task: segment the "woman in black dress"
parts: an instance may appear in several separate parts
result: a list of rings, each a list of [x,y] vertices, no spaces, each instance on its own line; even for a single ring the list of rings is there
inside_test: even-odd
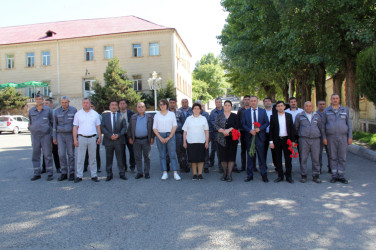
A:
[[[231,182],[232,180],[232,172],[234,165],[236,157],[236,149],[238,144],[238,140],[233,141],[232,136],[232,129],[238,129],[239,125],[238,124],[238,120],[237,115],[231,112],[232,108],[232,102],[227,99],[224,103],[224,113],[220,114],[216,117],[215,125],[215,129],[218,131],[216,139],[218,143],[218,150],[219,156],[223,169],[223,176],[220,180]]]

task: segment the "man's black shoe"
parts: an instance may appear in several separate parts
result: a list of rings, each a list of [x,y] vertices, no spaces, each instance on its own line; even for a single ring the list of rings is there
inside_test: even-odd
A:
[[[39,175],[35,175],[29,180],[34,181],[42,178],[41,177],[40,175]]]
[[[135,176],[135,179],[138,179],[143,178],[143,174],[139,173]]]
[[[204,173],[209,173],[209,169],[207,168],[205,168],[204,171]]]
[[[75,177],[75,175],[74,174],[70,174],[69,179],[67,180],[72,181],[74,181]]]
[[[344,184],[348,184],[348,180],[346,180],[346,179],[342,177],[343,178],[338,178],[337,181],[343,183]]]
[[[145,173],[145,179],[150,179],[150,174],[149,173]]]
[[[125,175],[121,175],[123,176],[120,176],[120,179],[124,180],[128,180],[128,179]]]
[[[101,173],[102,171],[99,169],[97,169],[97,173]]]
[[[294,181],[291,177],[287,176],[289,177],[286,177],[286,181],[292,184],[294,183]]]
[[[100,180],[99,181],[98,177],[92,177],[91,180],[95,182],[99,182]]]
[[[266,175],[262,176],[262,178],[263,182],[268,183],[269,181]]]
[[[285,179],[283,177],[279,177],[273,181],[276,183],[283,181]]]
[[[332,170],[329,166],[328,168],[328,173],[331,174],[332,174]]]
[[[74,183],[77,183],[82,181],[82,178],[80,178],[76,177],[74,181]]]
[[[48,175],[47,180],[48,181],[54,180],[53,179],[53,175]]]
[[[253,176],[247,176],[244,180],[244,182],[249,182],[253,180]]]
[[[313,182],[317,183],[321,183],[321,181],[319,177],[320,176],[313,176]]]
[[[337,178],[336,177],[332,177],[330,181],[330,183],[334,183],[337,182]]]
[[[107,182],[112,180],[113,178],[113,176],[107,176],[106,181]]]
[[[302,183],[306,183],[307,181],[307,176],[306,175],[302,175],[300,182]]]
[[[62,174],[58,179],[58,181],[62,181],[68,179],[68,178],[66,174]]]

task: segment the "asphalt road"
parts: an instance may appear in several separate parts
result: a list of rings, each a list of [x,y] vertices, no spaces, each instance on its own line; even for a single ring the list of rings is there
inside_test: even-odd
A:
[[[348,185],[339,183],[329,184],[330,175],[326,173],[321,176],[322,184],[313,183],[310,178],[306,184],[299,183],[298,160],[293,160],[293,176],[295,184],[271,182],[276,176],[269,158],[269,175],[270,183],[263,183],[259,175],[255,174],[255,181],[248,183],[243,182],[244,172],[233,175],[234,182],[230,183],[219,181],[220,173],[212,171],[204,175],[204,181],[191,181],[191,174],[181,174],[183,180],[179,182],[173,180],[171,173],[168,181],[161,181],[158,153],[156,146],[152,147],[152,160],[151,179],[134,180],[135,174],[127,172],[128,181],[119,180],[116,168],[114,172],[115,178],[110,182],[105,182],[105,171],[99,174],[101,182],[95,183],[91,181],[89,175],[85,173],[83,182],[76,184],[66,181],[58,182],[56,173],[54,181],[48,182],[45,173],[41,180],[33,182],[29,180],[33,173],[31,159],[30,134],[11,135],[2,133],[0,139],[0,249],[93,249],[275,249],[376,249],[376,204],[375,163],[349,153],[346,177],[351,181]],[[101,152],[103,169],[105,161],[103,146]]]

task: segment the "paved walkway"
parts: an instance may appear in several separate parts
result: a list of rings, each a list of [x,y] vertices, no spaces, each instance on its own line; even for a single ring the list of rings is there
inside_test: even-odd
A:
[[[376,249],[376,204],[375,163],[349,153],[347,177],[351,182],[347,185],[338,183],[332,184],[328,182],[330,175],[326,173],[321,176],[323,184],[315,184],[311,180],[305,184],[299,183],[298,161],[293,161],[293,177],[297,183],[263,183],[259,175],[255,175],[255,180],[250,183],[243,182],[244,173],[234,174],[232,183],[220,182],[218,171],[203,175],[206,180],[193,182],[190,174],[182,174],[183,181],[179,182],[174,181],[171,175],[167,181],[161,181],[157,148],[153,145],[151,180],[134,180],[135,174],[127,173],[128,181],[120,180],[115,170],[114,180],[108,183],[104,181],[105,173],[100,174],[101,183],[93,183],[86,172],[83,182],[76,184],[66,181],[58,183],[56,174],[53,181],[47,183],[45,174],[41,180],[33,182],[29,181],[32,174],[30,138],[29,134],[12,135],[8,134],[0,134],[0,248],[31,249],[90,249],[94,248],[107,249],[190,249],[196,248],[249,249],[310,249],[314,248],[329,249]],[[269,161],[269,179],[273,180],[276,176]],[[102,166],[104,166],[104,148],[102,148]]]

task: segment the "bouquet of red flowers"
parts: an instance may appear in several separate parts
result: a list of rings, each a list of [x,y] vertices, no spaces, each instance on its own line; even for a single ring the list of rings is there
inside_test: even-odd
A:
[[[232,137],[233,141],[237,141],[241,136],[240,132],[238,130],[234,129],[232,131]]]
[[[293,148],[293,144],[291,140],[289,139],[287,140],[288,150],[291,152],[290,157],[291,158],[297,158],[298,156],[298,152],[295,152]],[[296,147],[299,145],[296,143],[295,146]]]
[[[249,155],[252,157],[254,157],[254,156],[256,152],[256,147],[255,140],[256,136],[253,136],[252,139],[251,146],[249,151]],[[261,126],[261,124],[257,122],[253,122],[254,128],[260,128]]]

